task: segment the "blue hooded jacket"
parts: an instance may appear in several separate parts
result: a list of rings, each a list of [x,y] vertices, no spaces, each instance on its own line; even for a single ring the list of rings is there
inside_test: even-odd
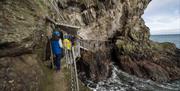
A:
[[[59,44],[59,40],[52,40],[51,42],[51,46],[53,54],[57,55],[62,54],[62,49]]]

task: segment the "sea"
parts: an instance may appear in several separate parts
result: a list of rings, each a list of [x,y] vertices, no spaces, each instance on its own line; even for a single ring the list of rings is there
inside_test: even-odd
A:
[[[120,70],[117,66],[113,65],[113,67],[112,76],[108,79],[103,81],[97,82],[99,83],[94,83],[90,81],[86,82],[89,84],[87,86],[93,90],[94,91],[180,91],[180,80],[173,81],[171,82],[161,83],[153,82],[155,81],[139,78],[137,77],[129,74]],[[171,35],[152,35],[150,38],[151,40],[159,42],[169,42],[174,43],[179,49],[180,47],[180,34],[175,34]]]
[[[162,42],[160,43],[165,42],[170,42],[175,44],[177,48],[179,48],[180,50],[180,34],[169,34],[165,35],[152,35],[151,34],[150,39],[157,42]]]

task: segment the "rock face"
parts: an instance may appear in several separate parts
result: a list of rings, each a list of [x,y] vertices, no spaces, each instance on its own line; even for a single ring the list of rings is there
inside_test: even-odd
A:
[[[145,24],[143,19],[141,17],[150,0],[78,0],[74,1],[70,0],[61,0],[57,2],[62,16],[66,22],[71,22],[72,24],[81,26],[82,28],[79,35],[86,39],[92,39],[107,40],[111,41],[114,45],[112,52],[111,50],[112,57],[111,61],[116,62],[121,69],[131,74],[135,75],[139,77],[150,79],[161,82],[172,80],[180,78],[180,69],[179,64],[180,60],[179,49],[176,48],[174,44],[168,43],[158,43],[154,42],[149,39],[150,36],[149,29]],[[91,70],[95,69],[99,66],[104,66],[105,70],[97,70],[98,71],[90,74],[93,74],[88,76],[92,79],[101,80],[103,79],[95,79],[98,78],[106,78],[109,76],[105,73],[110,73],[109,70],[106,70],[111,64],[111,63],[103,65],[108,61],[100,60],[104,62],[100,63],[94,62],[95,60],[88,61],[89,59],[88,57],[84,57],[86,55],[92,56],[92,54],[84,53],[84,55],[81,62],[87,62],[85,67]],[[91,76],[96,73],[101,73],[101,71],[105,72],[101,77],[97,77]],[[82,66],[81,73],[85,72]],[[63,19],[60,18],[61,22]],[[86,67],[87,65],[91,67]],[[86,75],[91,73],[87,73]]]
[[[40,89],[40,80],[38,80],[42,77],[43,73],[37,62],[37,57],[34,55],[33,55],[28,54],[24,55],[16,57],[6,57],[0,58],[0,78],[1,84],[0,82],[0,87],[2,91],[28,91],[39,91]]]
[[[151,80],[162,82],[172,80],[179,79],[180,75],[179,74],[180,69],[179,68],[180,57],[179,53],[180,53],[179,49],[176,49],[176,48],[173,44],[167,43],[160,44],[156,43],[150,42],[150,48],[140,49],[144,47],[144,45],[139,45],[143,47],[134,47],[139,49],[134,50],[131,52],[127,54],[120,50],[120,49],[124,48],[118,45],[119,46],[118,48],[119,50],[115,52],[121,54],[116,56],[118,56],[116,62],[120,64],[119,65],[121,69],[131,74],[139,76],[139,77],[148,78],[153,79]]]
[[[96,82],[107,79],[107,78],[111,76],[111,72],[112,68],[111,69],[112,64],[111,60],[111,56],[110,52],[111,54],[110,48],[105,49],[103,48],[102,50],[98,50],[94,52],[88,51],[81,51],[81,57],[77,62],[77,67],[79,75],[79,78],[85,82],[88,80],[86,79]]]
[[[41,91],[41,82],[44,75],[44,73],[40,65],[41,56],[43,55],[43,50],[45,46],[41,46],[45,44],[45,43],[46,37],[41,35],[44,35],[47,28],[44,20],[43,17],[44,14],[47,14],[48,10],[46,5],[45,4],[42,0],[37,1],[33,0],[25,0],[27,1],[21,0],[1,0],[0,3],[0,83],[1,81],[0,86],[1,91]]]
[[[120,52],[126,52],[126,50],[128,50],[134,53],[133,49],[138,50],[140,46],[137,46],[141,43],[142,45],[146,44],[148,47],[149,37],[149,31],[148,27],[146,27],[142,18],[141,17],[150,0],[143,0],[145,1],[137,0],[75,0],[77,1],[69,0],[59,0],[57,2],[60,10],[61,16],[59,19],[60,21],[64,21],[71,24],[81,26],[82,28],[79,34],[79,35],[85,39],[91,39],[108,40],[113,42],[115,50],[120,50]],[[82,71],[82,74],[87,74],[85,75],[86,77],[88,73],[89,74],[87,78],[94,79],[97,81],[107,78],[111,72],[108,72],[111,70],[106,70],[111,67],[111,63],[113,61],[117,62],[119,64],[121,61],[121,59],[111,57],[111,62],[109,62],[104,60],[102,55],[101,63],[95,62],[98,60],[93,60],[86,57],[87,55],[91,56],[94,54],[84,53],[80,62],[78,63],[85,63],[83,68],[81,64],[80,71]],[[130,43],[129,45],[123,44],[122,45],[124,46],[125,50],[124,50],[119,47],[121,43],[119,45],[119,41],[125,42],[126,43]],[[119,57],[121,57],[121,53],[112,51],[108,51],[113,54],[114,54]],[[94,69],[98,69],[98,66],[104,66],[104,69],[93,71]],[[133,44],[137,45],[136,49],[130,47],[135,45]],[[100,73],[103,72],[100,76],[96,73]],[[88,68],[85,72],[84,68]],[[132,55],[128,53],[127,53],[127,55]],[[87,70],[91,72],[89,73],[87,71]],[[132,64],[135,61],[133,60]],[[86,67],[86,66],[90,66],[91,67]],[[123,53],[122,58],[124,55]],[[104,63],[109,63],[107,64]]]
[[[82,27],[79,33],[79,35],[85,39],[90,39],[109,40],[113,44],[110,51],[102,51],[106,54],[104,54],[100,51],[93,53],[83,51],[82,57],[79,61],[80,63],[78,67],[79,69],[80,78],[88,78],[94,81],[99,81],[107,78],[111,73],[111,62],[115,62],[119,67],[121,69],[131,74],[135,75],[139,77],[150,79],[157,81],[167,81],[176,79],[180,79],[180,50],[176,48],[174,44],[168,43],[157,43],[149,40],[150,33],[148,28],[141,17],[150,0],[25,0],[1,0],[0,3],[0,72],[0,88],[4,91],[16,91],[25,89],[29,89],[29,91],[36,91],[40,90],[39,88],[42,70],[39,65],[38,60],[43,60],[38,57],[44,55],[44,46],[46,39],[46,31],[51,31],[50,25],[45,21],[44,16],[48,16],[54,19],[58,22],[75,25],[81,26]],[[106,58],[107,53],[110,57]],[[97,52],[100,55],[96,55]]]

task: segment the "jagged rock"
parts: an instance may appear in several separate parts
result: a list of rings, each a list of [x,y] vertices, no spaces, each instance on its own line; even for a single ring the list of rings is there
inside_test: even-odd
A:
[[[179,68],[179,64],[180,56],[178,55],[179,51],[173,44],[167,43],[162,44],[154,42],[149,39],[150,35],[149,28],[145,25],[144,21],[141,17],[150,0],[129,0],[131,1],[125,0],[90,0],[92,1],[86,0],[76,0],[76,4],[70,0],[63,0],[67,3],[72,3],[68,7],[73,7],[82,11],[74,11],[73,13],[79,17],[79,21],[82,28],[79,35],[86,39],[93,39],[108,40],[112,41],[115,46],[114,53],[112,53],[116,55],[113,61],[117,62],[120,68],[125,71],[131,74],[141,77],[151,79],[157,81],[167,81],[179,78],[180,76]],[[92,64],[94,63],[93,61],[89,63],[85,63],[90,66],[89,70],[93,70],[94,66]],[[67,14],[67,9],[60,9],[62,14]],[[82,57],[82,60],[88,60],[88,58]],[[96,63],[98,65],[104,65],[101,63]],[[72,12],[68,14],[72,15]],[[71,19],[67,19],[68,22]],[[170,69],[176,71],[170,71]],[[94,78],[93,76],[89,78]],[[152,67],[148,66],[151,65]],[[106,64],[109,65],[111,64]]]
[[[77,63],[78,70],[79,74],[81,80],[85,80],[89,79],[96,82],[101,80],[105,80],[107,78],[111,76],[111,69],[112,71],[111,62],[110,51],[103,51],[91,52],[81,51],[81,56],[82,56]]]
[[[41,86],[44,76],[44,74],[41,67],[40,68],[40,63],[38,62],[43,54],[41,50],[45,48],[44,44],[46,39],[45,34],[46,29],[48,25],[47,25],[45,20],[43,19],[49,10],[50,11],[42,0],[38,1],[32,0],[23,1],[25,0],[1,0],[0,3],[0,83],[1,81],[0,86],[1,91],[42,91]]]

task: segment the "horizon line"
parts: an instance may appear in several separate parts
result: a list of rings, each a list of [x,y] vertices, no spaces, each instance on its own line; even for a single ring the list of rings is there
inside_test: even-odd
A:
[[[152,35],[180,35],[180,33],[170,33],[168,34],[149,34]]]

